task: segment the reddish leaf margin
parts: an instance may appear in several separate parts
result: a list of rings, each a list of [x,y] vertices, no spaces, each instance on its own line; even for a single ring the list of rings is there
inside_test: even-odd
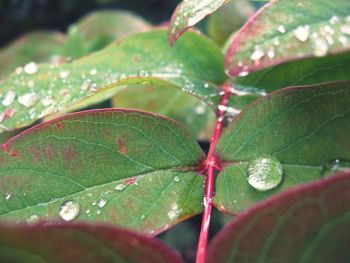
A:
[[[139,233],[112,226],[100,224],[61,224],[41,222],[35,225],[10,225],[2,224],[0,228],[0,252],[10,248],[16,248],[16,260],[21,259],[19,252],[23,251],[28,255],[34,255],[48,262],[60,262],[64,263],[83,262],[94,262],[105,263],[109,262],[158,263],[181,263],[183,262],[179,255],[168,247],[158,240]],[[11,259],[6,257],[5,253],[0,253],[0,262],[6,262]],[[27,258],[24,262],[34,262]]]
[[[319,249],[317,255],[312,254],[314,262],[346,262],[350,257],[350,253],[347,247],[350,240],[350,232],[345,230],[350,228],[350,170],[330,177],[325,178],[315,182],[295,187],[258,204],[239,215],[217,235],[209,246],[207,263],[230,262],[270,262],[271,258],[275,262],[299,262],[304,248],[316,239],[322,228],[327,228],[327,222],[336,220],[343,216],[348,214],[347,221],[343,221],[338,233],[333,231],[330,239],[323,243],[317,243]],[[259,255],[264,248],[263,259]],[[234,250],[238,251],[236,255],[232,254]]]

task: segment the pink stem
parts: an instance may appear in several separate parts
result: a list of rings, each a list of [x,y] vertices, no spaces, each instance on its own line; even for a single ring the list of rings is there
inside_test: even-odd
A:
[[[218,107],[218,113],[217,111],[218,118],[215,129],[210,141],[210,145],[207,158],[205,162],[205,168],[207,175],[206,180],[205,191],[204,200],[203,198],[204,206],[204,210],[202,219],[202,223],[198,246],[197,251],[196,263],[205,263],[206,251],[208,240],[209,227],[211,215],[212,205],[212,200],[214,192],[215,178],[215,171],[220,169],[220,163],[215,153],[216,144],[221,134],[223,126],[225,114],[225,109],[228,103],[228,98],[230,95],[230,88],[228,84],[224,84],[223,87],[224,94],[221,99],[220,106],[222,107]]]

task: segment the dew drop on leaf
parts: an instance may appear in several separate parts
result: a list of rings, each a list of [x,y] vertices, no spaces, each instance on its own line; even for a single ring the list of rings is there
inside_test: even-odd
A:
[[[11,194],[7,193],[5,197],[6,200],[9,200],[11,198]]]
[[[16,93],[13,91],[10,90],[6,92],[4,96],[4,98],[2,102],[3,106],[9,106],[13,103],[16,96]]]
[[[75,219],[79,214],[80,208],[79,209],[79,204],[72,201],[65,201],[60,208],[59,214],[62,219],[66,221],[70,221]]]
[[[117,191],[121,191],[125,189],[126,187],[126,185],[124,184],[119,184],[113,188]]]
[[[104,199],[100,199],[98,203],[98,207],[103,208],[106,204],[108,202]]]
[[[33,214],[35,215],[32,215],[26,219],[26,222],[29,224],[34,224],[38,222],[40,218],[38,217],[40,216]]]
[[[336,172],[343,171],[349,169],[350,169],[350,161],[343,159],[336,159],[329,162],[329,163],[324,166],[323,171],[323,175],[331,174]]]
[[[300,26],[294,30],[294,35],[299,41],[304,42],[308,40],[310,32],[310,26],[306,25],[304,26]]]
[[[180,177],[178,176],[176,176],[175,175],[174,180],[176,183],[180,182]]]
[[[144,215],[141,215],[141,219],[140,217],[141,221],[144,221],[146,219],[146,215],[142,214]]]
[[[28,74],[28,75],[32,75],[38,72],[38,67],[36,63],[35,62],[31,62],[27,64],[24,67],[24,72]]]
[[[281,182],[283,178],[283,169],[282,165],[278,159],[274,157],[270,156],[262,156],[257,158],[250,161],[248,167],[248,183],[255,189],[259,191],[267,191],[277,187]]]

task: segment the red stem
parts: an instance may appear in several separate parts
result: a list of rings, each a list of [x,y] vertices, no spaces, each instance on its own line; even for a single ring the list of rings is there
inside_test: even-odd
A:
[[[212,200],[214,192],[215,176],[215,171],[220,169],[220,163],[215,153],[216,144],[221,134],[223,127],[225,114],[225,110],[227,106],[228,102],[228,98],[230,95],[230,88],[228,84],[224,84],[222,88],[223,88],[224,93],[221,99],[220,105],[218,108],[217,114],[218,118],[215,129],[210,141],[210,145],[207,158],[205,162],[205,169],[207,174],[206,181],[205,189],[205,193],[203,201],[204,205],[204,210],[202,219],[202,223],[198,246],[197,251],[196,263],[204,263],[206,255],[206,249],[208,241],[209,226],[210,222],[212,206]]]

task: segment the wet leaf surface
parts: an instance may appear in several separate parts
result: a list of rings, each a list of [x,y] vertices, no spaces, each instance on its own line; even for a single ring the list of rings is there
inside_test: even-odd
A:
[[[10,77],[0,84],[0,92],[1,96],[0,113],[1,126],[2,131],[15,129],[26,126],[41,118],[58,112],[62,113],[85,107],[105,100],[113,96],[117,90],[130,84],[148,84],[160,87],[175,87],[194,96],[211,105],[217,103],[220,96],[218,85],[223,83],[226,78],[223,68],[223,56],[219,48],[213,43],[202,35],[192,32],[186,35],[174,48],[170,48],[167,43],[165,30],[155,30],[136,34],[113,43],[106,48],[76,61],[58,66],[46,65],[39,65],[32,63],[25,65],[20,72],[13,73]]]
[[[296,187],[258,204],[238,216],[216,236],[209,248],[209,256],[207,262],[239,262],[304,262],[349,262],[350,256],[348,245],[350,241],[350,234],[348,230],[350,226],[350,175],[349,171],[311,183]],[[308,177],[306,170],[304,175]]]
[[[330,84],[283,89],[264,97],[253,104],[236,117],[219,140],[217,148],[217,153],[221,158],[224,164],[224,168],[217,177],[215,203],[220,210],[232,213],[236,213],[247,208],[254,203],[294,185],[314,180],[338,169],[331,169],[337,163],[346,167],[350,158],[348,138],[350,131],[350,95],[349,82],[338,82]],[[282,164],[283,178],[280,183],[273,176],[278,166],[270,161],[272,157]],[[249,181],[251,174],[255,175],[255,180]],[[272,184],[276,184],[271,189],[267,186]]]
[[[12,222],[26,222],[31,223],[42,220],[106,222],[154,234],[161,232],[176,223],[202,211],[202,201],[204,177],[195,172],[200,161],[204,158],[204,154],[195,140],[182,126],[166,118],[151,114],[133,110],[105,109],[72,114],[31,128],[3,145],[0,157],[0,219]]]
[[[278,0],[273,0],[268,3],[257,13],[250,19],[234,38],[226,55],[226,71],[232,76],[246,75],[247,73],[259,70],[288,61],[309,57],[322,57],[328,54],[333,54],[349,50],[350,46],[350,3],[346,0],[337,0],[333,1],[321,0],[300,1]]]
[[[0,230],[0,258],[1,262],[31,263],[73,263],[77,262],[122,263],[126,262],[131,263],[145,262],[150,263],[160,263],[164,262],[179,263],[183,262],[177,254],[158,240],[133,232],[118,228],[106,225],[80,224],[65,224],[49,223],[51,224],[25,225],[6,225],[2,224]]]

